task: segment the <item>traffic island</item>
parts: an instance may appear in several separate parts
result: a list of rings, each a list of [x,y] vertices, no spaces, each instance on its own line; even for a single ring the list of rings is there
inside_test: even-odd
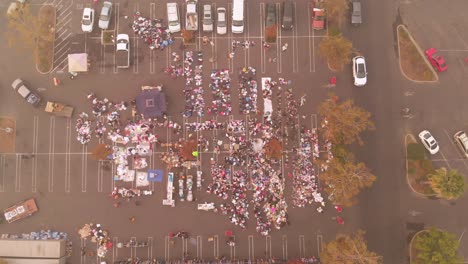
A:
[[[36,56],[36,68],[40,73],[44,74],[48,73],[52,70],[53,66],[54,54],[55,32],[56,18],[56,12],[55,8],[51,5],[44,5],[40,8],[38,16],[39,26],[39,30],[43,33],[43,37],[38,38],[36,46],[37,51]]]
[[[428,159],[423,145],[417,142],[413,135],[409,134],[405,136],[406,162],[406,174],[407,182],[411,190],[416,193],[423,196],[428,197],[435,197],[435,193],[432,188],[430,182],[428,175],[434,171],[433,165],[432,161]]]
[[[463,263],[463,258],[459,255],[460,247],[459,240],[455,234],[433,227],[419,231],[412,237],[409,246],[409,263],[415,263],[413,264],[424,263]]]
[[[0,117],[0,153],[14,153],[15,151],[15,146],[16,126],[16,122],[14,119],[7,117]]]
[[[434,82],[438,80],[438,77],[436,73],[429,63],[426,60],[422,51],[418,45],[404,25],[398,25],[397,30],[398,45],[399,57],[400,69],[403,75],[408,79],[417,82]]]

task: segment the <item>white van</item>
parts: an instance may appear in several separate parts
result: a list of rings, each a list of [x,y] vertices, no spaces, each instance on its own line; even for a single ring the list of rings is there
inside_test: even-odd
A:
[[[244,0],[233,0],[232,22],[232,33],[243,33],[244,29]]]
[[[181,30],[181,28],[179,16],[179,10],[177,4],[178,3],[167,3],[168,26],[169,31],[173,33],[182,31]]]

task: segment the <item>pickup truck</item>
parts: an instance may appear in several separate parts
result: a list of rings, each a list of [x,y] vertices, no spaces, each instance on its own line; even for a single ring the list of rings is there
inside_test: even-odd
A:
[[[186,30],[194,31],[198,30],[198,23],[197,4],[197,0],[187,0],[186,5]]]
[[[59,116],[71,118],[73,114],[74,108],[60,103],[54,102],[47,102],[45,109],[45,113],[46,112]]]
[[[26,86],[21,79],[17,78],[19,79],[14,80],[12,84],[12,87],[22,98],[35,107],[37,107],[41,101],[41,99],[37,94],[33,92],[28,88]]]
[[[130,59],[129,40],[129,36],[126,34],[118,34],[117,38],[116,55],[116,64],[117,68],[129,68],[130,64]]]
[[[35,201],[34,198],[32,198],[12,206],[4,210],[4,215],[7,222],[10,223],[14,222],[21,219],[29,216],[38,211],[38,209]]]

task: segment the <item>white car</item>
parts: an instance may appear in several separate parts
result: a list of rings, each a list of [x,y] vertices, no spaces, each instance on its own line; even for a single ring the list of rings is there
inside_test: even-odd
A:
[[[112,7],[112,3],[107,1],[105,1],[101,10],[100,16],[99,18],[98,25],[100,29],[107,30],[109,27],[111,15]]]
[[[365,58],[362,56],[357,56],[353,58],[353,69],[354,85],[357,86],[364,86],[367,82],[367,71]]]
[[[226,14],[226,9],[221,7],[219,8],[217,8],[217,33],[221,35],[223,35],[227,33],[227,29]]]
[[[419,133],[419,137],[422,142],[422,143],[427,150],[432,154],[436,154],[439,150],[439,146],[435,139],[428,130],[424,130],[423,131]]]
[[[87,32],[89,33],[93,31],[94,17],[94,9],[90,8],[84,8],[83,12],[82,21],[82,30],[83,32]]]

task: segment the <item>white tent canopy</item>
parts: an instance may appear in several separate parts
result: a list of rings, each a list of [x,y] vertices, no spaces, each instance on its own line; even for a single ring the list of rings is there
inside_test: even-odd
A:
[[[86,53],[78,53],[74,54],[68,54],[68,71],[71,72],[84,72],[88,71],[88,54]]]

